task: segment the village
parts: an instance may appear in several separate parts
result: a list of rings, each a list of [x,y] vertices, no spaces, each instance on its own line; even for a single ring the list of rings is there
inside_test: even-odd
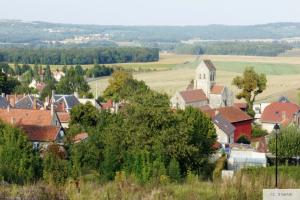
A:
[[[212,122],[216,131],[217,137],[216,141],[213,146],[216,153],[209,158],[213,163],[225,154],[227,161],[227,167],[222,170],[222,178],[234,175],[233,174],[243,168],[252,167],[264,167],[268,166],[274,162],[274,155],[269,151],[268,143],[275,130],[276,125],[283,127],[294,126],[300,128],[300,106],[290,101],[285,96],[278,96],[278,100],[274,102],[253,103],[254,117],[247,114],[248,108],[248,104],[236,100],[235,95],[226,85],[218,85],[217,82],[218,67],[210,60],[202,60],[195,71],[195,76],[194,80],[187,84],[186,90],[177,92],[170,99],[170,108],[176,110],[183,110],[189,107],[197,109],[206,115]],[[69,124],[71,120],[71,112],[74,107],[87,103],[95,107],[99,112],[106,111],[112,113],[117,113],[127,103],[121,99],[117,101],[110,99],[104,103],[95,98],[88,98],[80,97],[78,93],[70,94],[57,94],[53,89],[50,96],[46,97],[45,101],[40,100],[39,94],[8,94],[2,93],[0,100],[0,119],[4,122],[10,124],[23,130],[31,142],[34,149],[40,152],[41,156],[46,152],[48,147],[54,144],[59,145],[61,151],[65,153],[65,158],[69,157],[64,147],[66,132],[69,128]],[[84,142],[89,140],[89,132],[78,132],[73,136],[72,141],[75,144]],[[42,92],[46,85],[41,77],[40,81],[32,80],[28,86]],[[52,75],[58,83],[65,75],[62,71],[57,70]],[[261,132],[260,136],[254,133]]]

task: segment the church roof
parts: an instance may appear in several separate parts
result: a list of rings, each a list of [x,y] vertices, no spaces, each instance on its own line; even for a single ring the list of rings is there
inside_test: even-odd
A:
[[[211,89],[211,94],[221,94],[223,92],[224,88],[224,86],[218,85],[214,85]]]
[[[186,103],[190,103],[200,101],[206,100],[208,99],[202,89],[194,89],[196,90],[191,90],[181,91],[180,94]]]
[[[206,59],[204,60],[203,61],[209,70],[210,71],[215,71],[216,69],[216,67],[214,65],[211,60]]]

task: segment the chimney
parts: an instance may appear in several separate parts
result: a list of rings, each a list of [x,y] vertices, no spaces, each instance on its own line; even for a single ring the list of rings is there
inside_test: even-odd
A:
[[[37,101],[35,96],[33,96],[33,109],[36,110],[37,108]]]
[[[282,111],[282,121],[286,120],[286,112],[284,111]]]
[[[219,110],[216,109],[215,111],[215,115],[216,117],[219,113]]]
[[[78,99],[79,97],[78,92],[74,92],[74,96]]]
[[[11,124],[14,125],[16,124],[16,118],[12,117],[11,120]]]
[[[55,97],[55,92],[56,91],[52,90],[52,95],[51,99],[52,97],[51,102],[51,116],[54,116],[54,104],[55,100],[54,95]]]

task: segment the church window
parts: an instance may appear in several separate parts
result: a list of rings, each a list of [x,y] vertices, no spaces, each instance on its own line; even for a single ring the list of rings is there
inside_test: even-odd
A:
[[[201,74],[199,74],[199,79],[201,79]]]
[[[206,79],[205,73],[204,76],[203,75],[204,79]]]

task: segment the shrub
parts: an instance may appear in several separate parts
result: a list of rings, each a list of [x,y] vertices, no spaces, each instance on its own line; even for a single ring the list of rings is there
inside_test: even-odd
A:
[[[253,126],[252,131],[252,137],[259,137],[267,135],[268,133],[266,130],[262,129],[262,127],[258,125],[254,125],[256,126]]]
[[[179,181],[180,177],[180,169],[178,161],[174,158],[172,158],[169,164],[168,169],[168,174],[171,180],[174,181]]]
[[[248,144],[250,144],[250,142],[246,136],[245,135],[241,135],[237,141],[237,143]]]
[[[216,180],[222,177],[221,176],[222,171],[226,166],[226,157],[224,154],[223,156],[219,158],[216,162],[215,168],[213,172],[213,180]]]

